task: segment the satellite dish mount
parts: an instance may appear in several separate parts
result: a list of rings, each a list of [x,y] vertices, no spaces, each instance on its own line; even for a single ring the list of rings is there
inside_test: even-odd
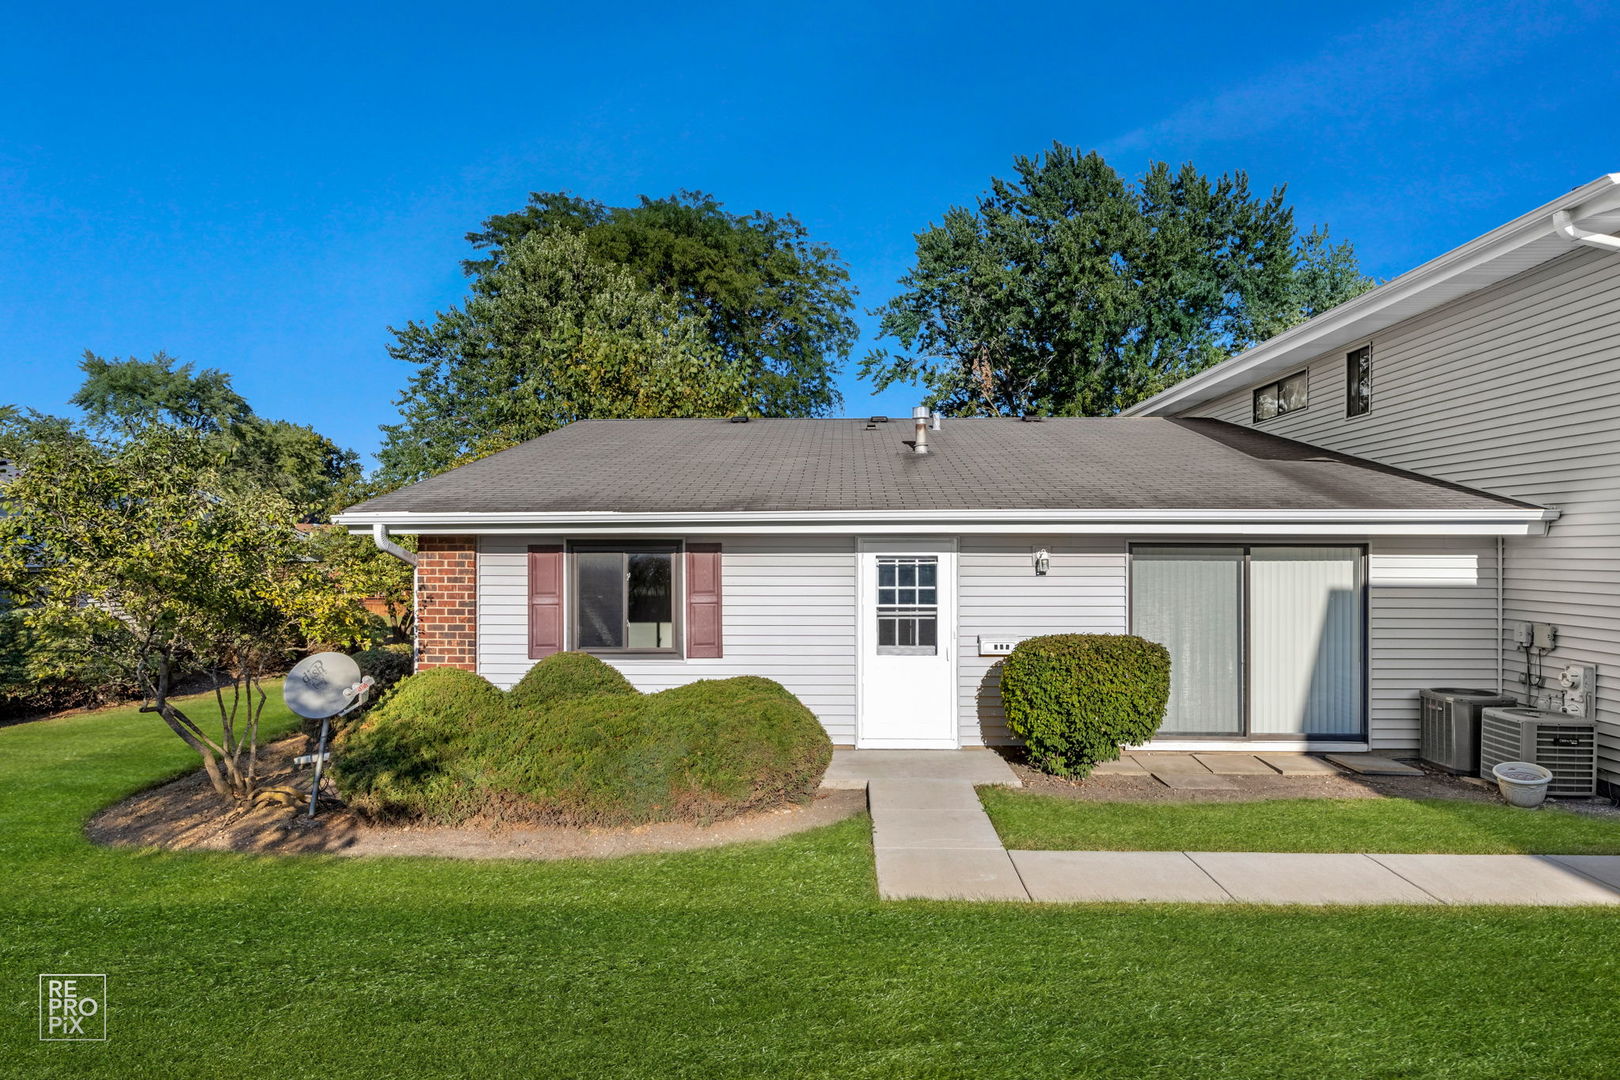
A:
[[[299,662],[289,673],[283,687],[284,699],[290,711],[301,717],[322,720],[316,753],[295,759],[297,763],[313,760],[314,774],[307,817],[315,818],[320,783],[325,763],[330,756],[327,749],[332,719],[346,715],[365,702],[374,684],[372,676],[363,676],[353,658],[341,653],[325,652],[312,655]]]

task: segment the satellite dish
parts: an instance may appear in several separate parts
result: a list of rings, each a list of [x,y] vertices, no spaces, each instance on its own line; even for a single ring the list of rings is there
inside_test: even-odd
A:
[[[365,683],[358,666],[350,656],[335,652],[324,652],[307,657],[294,666],[285,681],[283,689],[284,699],[289,709],[299,716],[312,719],[324,719],[338,715],[348,709]]]

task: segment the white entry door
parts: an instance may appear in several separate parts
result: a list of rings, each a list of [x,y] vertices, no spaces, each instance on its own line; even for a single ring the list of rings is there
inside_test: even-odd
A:
[[[863,748],[945,749],[957,747],[954,648],[955,543],[951,541],[864,542],[859,553],[861,593],[859,721],[857,744]]]

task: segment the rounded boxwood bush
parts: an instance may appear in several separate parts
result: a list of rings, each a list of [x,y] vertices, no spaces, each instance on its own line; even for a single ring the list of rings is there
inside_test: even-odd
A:
[[[1084,776],[1097,764],[1118,759],[1121,745],[1139,744],[1151,738],[1163,720],[1170,690],[1170,656],[1164,646],[1133,635],[1067,634],[1030,638],[1019,643],[1004,664],[999,687],[1008,729],[1022,740],[1032,766],[1059,776]]]
[[[450,821],[471,811],[477,802],[478,777],[474,750],[483,727],[505,721],[508,710],[502,692],[478,674],[454,668],[434,668],[403,678],[384,702],[341,731],[334,740],[331,775],[349,804],[378,818],[423,817]]]
[[[559,660],[529,684],[532,692],[503,694],[479,676],[453,669],[433,669],[404,679],[384,703],[338,739],[332,774],[352,806],[373,817],[422,819],[451,824],[475,817],[569,825],[625,825],[672,820],[710,821],[813,796],[832,754],[831,741],[809,709],[783,687],[767,679],[748,677],[699,682],[644,696],[621,680],[600,678],[601,661]],[[558,686],[590,686],[593,679],[609,692],[560,697]]]
[[[625,825],[664,820],[710,821],[813,796],[832,754],[831,741],[810,710],[781,685],[761,677],[700,681],[648,695],[599,696],[559,702],[546,712],[544,723],[490,733],[491,782],[505,807],[528,805],[543,820],[569,825]]]
[[[522,707],[544,707],[560,701],[602,695],[633,695],[639,693],[618,670],[597,657],[586,653],[571,651],[552,654],[533,666],[508,694],[511,704]]]

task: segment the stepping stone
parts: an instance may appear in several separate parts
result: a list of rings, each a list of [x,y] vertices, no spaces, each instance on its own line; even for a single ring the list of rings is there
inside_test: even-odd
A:
[[[1278,776],[1278,770],[1270,767],[1253,755],[1238,753],[1211,753],[1209,754],[1195,754],[1196,759],[1214,774],[1221,775],[1249,776],[1253,775],[1266,776]]]
[[[1261,761],[1284,776],[1339,775],[1339,770],[1319,758],[1302,753],[1274,752],[1254,755]]]
[[[1620,905],[1620,892],[1548,857],[1529,855],[1477,855],[1378,854],[1369,857],[1447,904],[1576,905]]]
[[[941,810],[982,811],[982,805],[973,787],[968,783],[955,781],[892,779],[874,779],[868,783],[868,806],[875,814],[888,810],[915,810],[920,811]]]
[[[887,848],[939,849],[1002,849],[1002,844],[987,814],[980,807],[972,810],[878,810],[873,813],[874,848],[881,850]]]
[[[1436,904],[1436,898],[1367,856],[1356,854],[1266,853],[1228,852],[1189,852],[1187,856],[1206,872],[1237,901],[1267,904]]]
[[[1399,762],[1384,756],[1367,753],[1326,754],[1328,760],[1353,772],[1364,775],[1425,776],[1422,770]]]
[[[1182,852],[1013,851],[1010,856],[1032,900],[1047,902],[1229,902],[1230,896]]]
[[[1008,854],[998,846],[995,850],[981,849],[939,849],[931,850],[878,848],[875,852],[878,887],[881,899],[939,899],[1027,901],[1028,894]]]
[[[1154,769],[1153,776],[1167,787],[1179,790],[1228,790],[1238,788],[1233,781],[1205,770],[1196,773],[1189,770],[1171,770],[1161,771]]]
[[[1149,776],[1148,770],[1126,756],[1120,760],[1102,763],[1093,768],[1091,775],[1096,776],[1130,776],[1145,777]]]

